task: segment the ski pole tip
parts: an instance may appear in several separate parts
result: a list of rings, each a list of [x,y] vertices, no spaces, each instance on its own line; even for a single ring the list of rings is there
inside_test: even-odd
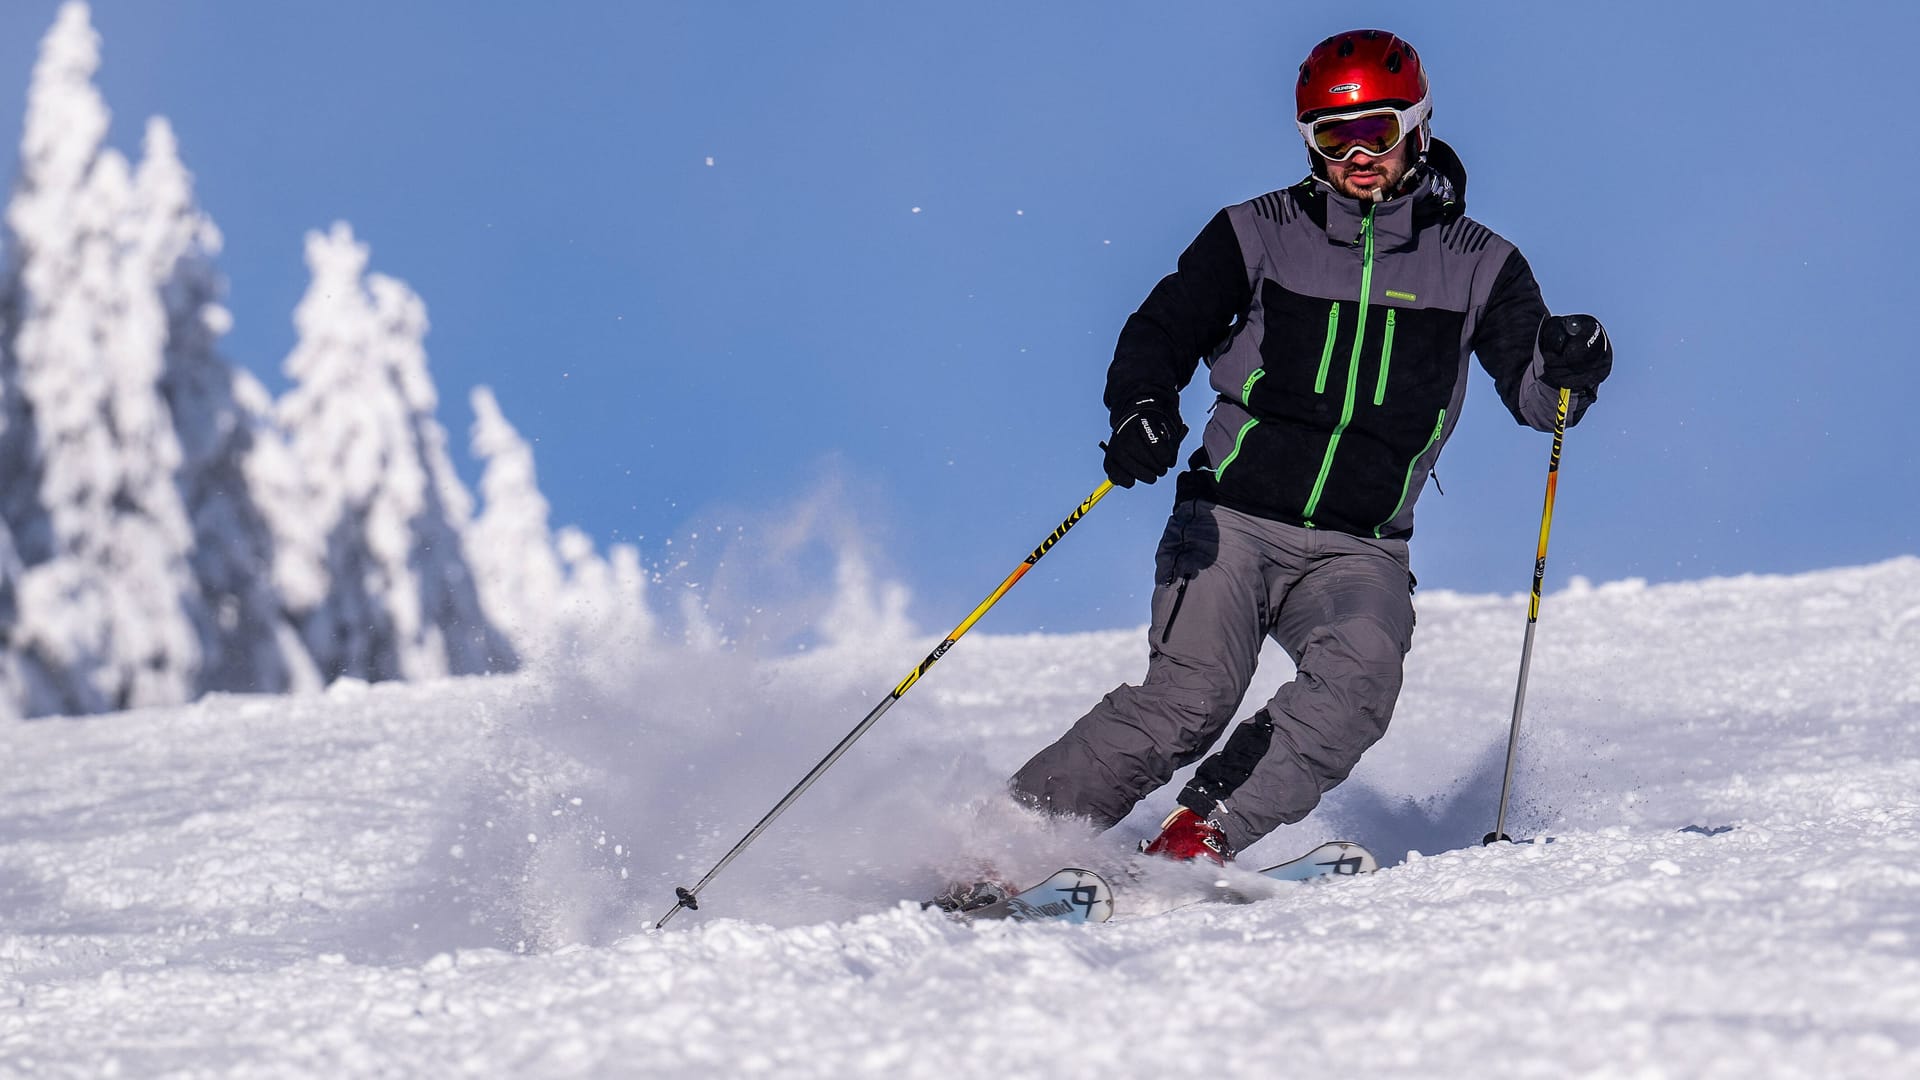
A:
[[[1484,836],[1481,842],[1483,846],[1489,846],[1497,842],[1501,842],[1512,843],[1512,839],[1509,835],[1502,832],[1490,832]]]
[[[696,893],[684,887],[676,887],[677,902],[654,926],[655,930],[663,928],[668,921],[682,909],[691,910],[698,910],[698,899]]]

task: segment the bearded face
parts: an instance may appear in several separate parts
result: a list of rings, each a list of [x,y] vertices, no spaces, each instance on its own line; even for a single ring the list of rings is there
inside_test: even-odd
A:
[[[1345,161],[1325,161],[1329,183],[1340,193],[1362,201],[1380,202],[1392,198],[1399,190],[1413,164],[1412,139],[1404,139],[1393,149],[1378,157],[1357,151]]]

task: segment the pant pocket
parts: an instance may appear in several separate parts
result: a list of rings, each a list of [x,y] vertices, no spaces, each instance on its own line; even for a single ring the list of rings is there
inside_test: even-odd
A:
[[[1154,644],[1166,644],[1186,597],[1187,589],[1196,575],[1215,561],[1218,553],[1218,525],[1211,515],[1211,505],[1187,499],[1176,505],[1156,551],[1155,563],[1154,624],[1152,639]]]
[[[1174,591],[1171,607],[1162,625],[1157,639],[1160,644],[1164,644],[1168,641],[1174,624],[1177,619],[1188,588],[1192,580],[1192,576],[1183,576],[1161,588],[1171,587]]]

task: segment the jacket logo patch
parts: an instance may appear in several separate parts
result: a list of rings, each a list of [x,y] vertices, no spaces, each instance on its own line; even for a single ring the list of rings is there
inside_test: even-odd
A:
[[[1392,289],[1385,290],[1385,296],[1392,299],[1397,299],[1412,302],[1417,302],[1417,296],[1411,293]]]

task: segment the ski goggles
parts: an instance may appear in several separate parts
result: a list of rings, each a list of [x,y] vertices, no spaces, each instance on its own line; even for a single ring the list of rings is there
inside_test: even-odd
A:
[[[1343,162],[1361,151],[1376,157],[1390,153],[1413,131],[1418,129],[1430,115],[1431,102],[1424,100],[1404,110],[1390,106],[1377,106],[1351,112],[1323,116],[1310,121],[1298,121],[1297,126],[1310,148],[1330,162]]]

